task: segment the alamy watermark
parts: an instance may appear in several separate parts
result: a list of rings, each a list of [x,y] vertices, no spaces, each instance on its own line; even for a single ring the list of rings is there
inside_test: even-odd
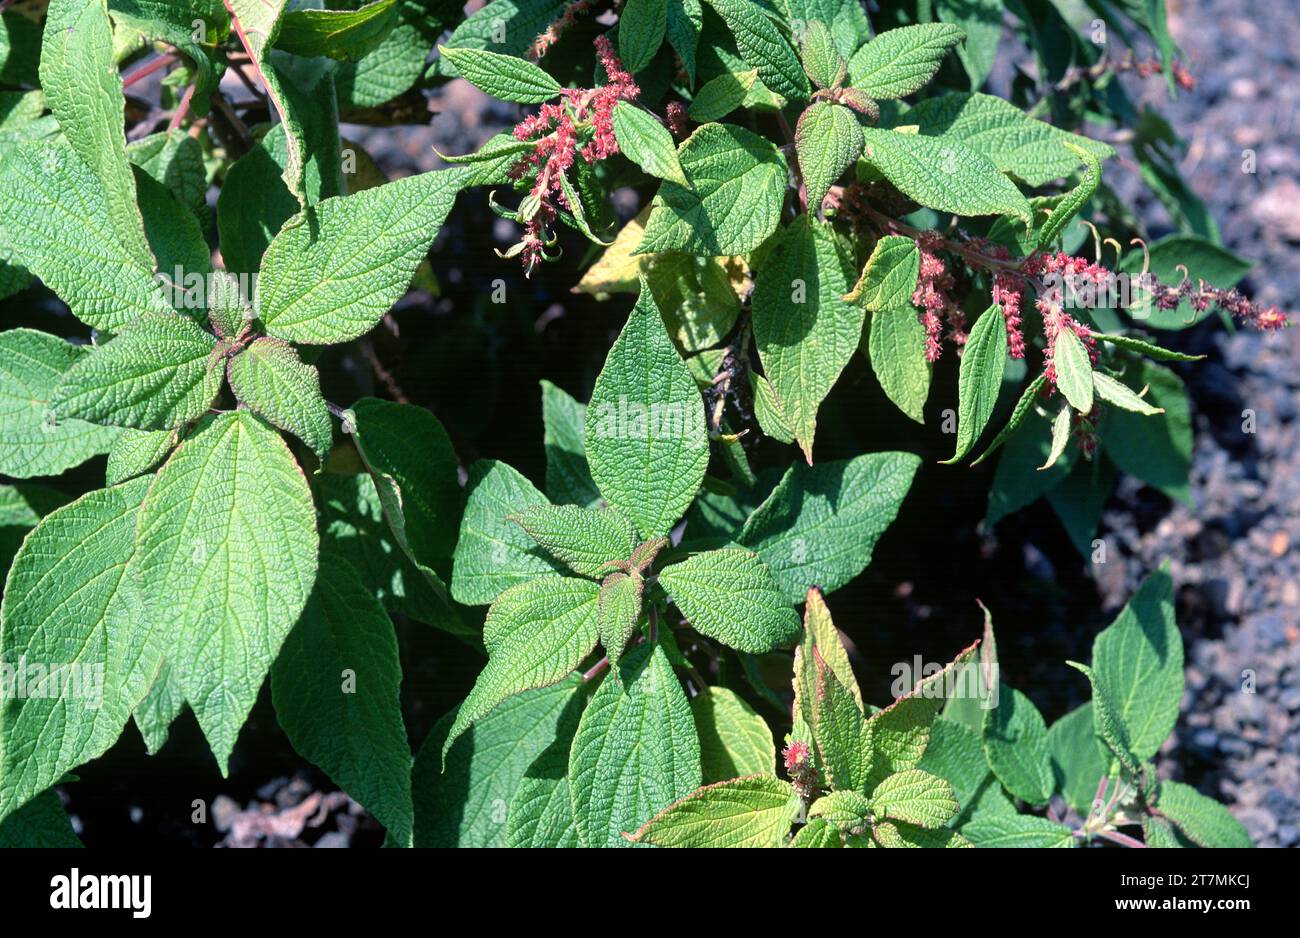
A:
[[[911,661],[896,662],[889,670],[894,679],[889,688],[893,697],[898,698],[915,692],[916,696],[926,699],[967,699],[978,700],[981,709],[995,709],[998,705],[1000,681],[997,663],[967,662],[949,666],[939,662],[924,662],[920,655],[915,655]],[[942,680],[926,681],[942,673]]]
[[[24,654],[16,662],[0,661],[0,700],[34,700],[65,699],[82,701],[86,709],[98,710],[103,702],[104,670],[102,663],[53,663],[29,661]]]
[[[598,437],[609,439],[653,440],[682,438],[686,436],[692,420],[699,408],[699,404],[676,402],[646,404],[642,402],[629,400],[626,396],[620,396],[617,402],[606,402],[596,405],[595,433]]]

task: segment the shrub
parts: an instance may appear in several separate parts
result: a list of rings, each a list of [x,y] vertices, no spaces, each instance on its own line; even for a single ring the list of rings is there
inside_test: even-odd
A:
[[[1287,321],[1232,290],[1249,265],[1225,250],[1172,162],[1173,132],[1154,111],[1135,112],[1115,73],[1164,71],[1172,89],[1191,84],[1155,3],[1109,26],[1155,44],[1159,60],[1106,59],[1103,45],[1047,6],[1038,18],[1008,3],[1008,21],[1033,65],[1014,76],[1009,99],[983,93],[1003,31],[1001,3],[939,4],[919,23],[915,4],[885,2],[872,22],[858,1],[625,0],[615,26],[590,0],[495,0],[466,18],[456,3],[380,0],[309,10],[261,0],[56,0],[4,10],[0,48],[0,286],[8,297],[43,282],[76,318],[0,332],[0,498],[8,573],[0,616],[0,842],[63,842],[71,836],[52,788],[114,744],[132,719],[153,752],[188,705],[223,773],[264,681],[290,744],[379,819],[393,845],[933,846],[1234,845],[1248,842],[1228,811],[1181,783],[1157,781],[1152,761],[1178,718],[1184,663],[1168,571],[1153,572],[1078,669],[1092,699],[1053,724],[1000,676],[992,628],[937,673],[915,674],[883,710],[864,700],[824,598],[862,573],[922,465],[912,446],[815,460],[819,411],[860,349],[887,399],[919,427],[937,420],[952,437],[949,463],[974,465],[997,453],[988,524],[1045,496],[1085,557],[1117,469],[1185,498],[1192,432],[1175,353],[1149,338],[1217,314],[1268,329]],[[373,398],[331,404],[316,365],[329,346],[355,346],[416,283],[434,284],[426,258],[461,192],[519,226],[510,257],[531,274],[576,243],[595,256],[574,289],[605,299],[637,297],[585,406],[554,385],[543,385],[547,464],[543,489],[501,460],[461,465],[444,425],[422,406]],[[389,181],[340,134],[340,118],[390,126],[424,110],[423,92],[457,77],[529,110],[516,127],[440,170]],[[393,617],[427,623],[486,652],[473,688],[410,755]],[[1127,139],[1179,232],[1149,245],[1102,173],[1114,147],[1080,132],[1084,121]],[[103,487],[35,483],[107,454]],[[793,648],[793,702],[763,669]],[[645,207],[620,224],[611,194],[630,187]],[[960,355],[955,391],[937,387],[935,362]],[[750,463],[758,438],[782,454],[773,473]],[[234,73],[259,97],[241,111],[227,91]],[[156,100],[135,95],[149,77],[162,78]]]

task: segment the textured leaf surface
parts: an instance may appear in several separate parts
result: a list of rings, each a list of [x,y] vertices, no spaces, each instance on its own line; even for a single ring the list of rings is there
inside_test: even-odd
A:
[[[983,816],[962,826],[962,834],[980,848],[1069,848],[1075,846],[1075,840],[1069,828],[1047,819],[1029,815],[1012,814]]]
[[[600,642],[609,658],[612,665],[616,666],[623,650],[636,632],[640,621],[642,606],[643,583],[639,574],[630,574],[620,571],[611,574],[602,582],[598,602],[598,629]]]
[[[306,603],[316,576],[318,542],[314,505],[303,473],[278,435],[252,415],[242,411],[221,415],[177,448],[155,478],[140,513],[137,540],[139,581],[150,615],[169,623],[170,633],[166,655],[224,773],[239,731],[284,640]]]
[[[599,503],[601,496],[591,476],[586,457],[584,441],[586,407],[560,388],[548,381],[542,380],[542,397],[546,462],[545,490],[548,497],[557,504],[574,504],[586,507]]]
[[[817,101],[801,114],[796,126],[795,137],[798,161],[807,189],[807,205],[810,212],[817,213],[831,185],[850,167],[856,162],[863,150],[863,134],[856,116],[847,107],[827,102]]]
[[[752,0],[706,0],[722,18],[734,39],[741,55],[770,89],[791,101],[802,101],[808,98],[811,88],[797,54],[788,38],[764,8]]]
[[[502,100],[528,104],[539,104],[557,96],[561,90],[560,83],[534,63],[524,59],[480,49],[442,47],[438,50],[455,68],[458,74],[486,93]]]
[[[454,711],[444,716],[429,734],[417,756],[413,771],[413,792],[415,807],[415,847],[499,847],[507,842],[510,806],[534,761],[559,739],[572,738],[582,707],[582,683],[576,675],[550,687],[530,691],[509,699],[461,737],[448,753],[443,766],[443,741],[454,717]]]
[[[770,775],[752,775],[707,785],[664,809],[629,838],[634,842],[651,844],[662,847],[697,848],[769,848],[782,846],[802,803],[789,784]]]
[[[947,52],[964,39],[962,30],[948,23],[930,23],[892,29],[879,34],[855,53],[849,62],[849,74],[852,86],[863,90],[877,100],[901,98],[925,86],[934,76]]]
[[[650,291],[643,281],[641,295],[595,383],[586,418],[586,453],[592,477],[607,500],[635,520],[643,537],[650,538],[666,534],[691,505],[705,473],[709,455],[703,405],[699,391],[668,336]]]
[[[752,302],[754,336],[765,372],[807,460],[811,464],[818,408],[859,345],[865,313],[861,307],[843,301],[853,274],[852,249],[829,224],[804,214],[780,235],[779,242],[757,270]]]
[[[799,636],[799,617],[771,572],[757,554],[737,547],[698,553],[663,569],[658,581],[697,631],[741,651],[760,653],[791,644]]]
[[[620,14],[618,24],[618,47],[623,66],[629,73],[636,74],[649,64],[663,42],[666,33],[668,14],[668,0],[627,0]]]
[[[219,390],[222,374],[216,340],[185,317],[174,314],[146,314],[130,322],[116,338],[83,357],[66,372],[57,386],[52,404],[59,418],[146,429],[169,429],[195,420],[207,412]]]
[[[658,811],[696,789],[701,782],[700,753],[689,704],[662,648],[643,645],[625,655],[620,663],[620,680],[605,679],[583,713],[570,755],[569,772],[575,818],[583,847],[626,846],[623,834],[635,832]]]
[[[613,128],[621,152],[638,165],[647,173],[659,178],[669,180],[684,187],[690,186],[681,166],[672,136],[668,129],[651,114],[625,101],[618,101],[613,112]],[[665,0],[658,0],[662,7]],[[625,67],[635,72],[624,62]]]
[[[707,689],[692,699],[691,706],[700,743],[702,778],[706,784],[757,774],[771,775],[775,767],[776,750],[771,730],[766,721],[741,697],[726,687],[716,686]]]
[[[614,562],[627,560],[637,543],[636,526],[621,513],[613,509],[588,509],[570,505],[556,506],[542,504],[531,506],[511,516],[547,553],[563,562],[576,573],[586,577],[601,578],[612,570]]]
[[[158,640],[142,611],[132,572],[136,516],[150,482],[141,478],[118,487],[92,492],[46,516],[26,539],[9,572],[0,613],[0,658],[13,672],[5,680],[22,684],[8,688],[0,710],[0,817],[4,817],[60,780],[65,773],[105,752],[119,736],[135,704],[144,698],[160,665]]]
[[[17,478],[58,474],[108,449],[119,432],[116,428],[101,427],[78,420],[59,421],[51,403],[58,381],[74,364],[87,358],[90,351],[49,334],[27,329],[12,329],[0,334],[0,473]]]
[[[297,9],[286,14],[276,42],[277,47],[305,58],[324,56],[343,61],[357,61],[377,48],[391,31],[396,21],[397,0],[375,0],[355,9]]]
[[[758,553],[770,569],[791,603],[801,602],[810,586],[818,585],[827,593],[845,584],[868,566],[875,543],[895,518],[920,463],[920,458],[908,453],[872,453],[850,459],[809,466],[795,462],[769,497],[751,516],[740,533],[740,543]]]
[[[569,753],[577,721],[576,711],[572,721],[565,724],[553,743],[534,760],[525,773],[510,803],[506,837],[507,846],[518,848],[537,848],[578,847],[577,825],[574,820],[569,781],[567,775]]]
[[[947,462],[958,462],[969,453],[982,434],[997,402],[1007,359],[1008,335],[1005,320],[1000,307],[995,304],[983,313],[972,328],[961,360],[958,383],[958,423],[956,452]]]
[[[1056,338],[1053,360],[1057,377],[1057,386],[1071,406],[1081,414],[1091,413],[1094,399],[1093,373],[1087,350],[1080,339],[1071,329],[1062,328]]]
[[[932,829],[940,827],[957,814],[958,806],[952,787],[946,780],[918,769],[911,769],[885,778],[872,792],[871,803],[874,814]]]
[[[1056,721],[1048,730],[1048,743],[1057,790],[1068,804],[1085,816],[1090,809],[1101,777],[1109,772],[1110,759],[1095,732],[1093,707],[1090,702],[1081,705]]]
[[[599,585],[591,581],[564,577],[550,577],[518,585],[503,593],[489,611],[483,637],[490,659],[476,680],[474,688],[461,705],[444,744],[444,754],[465,730],[506,699],[521,692],[557,683],[580,664],[595,646],[598,638],[597,607]]]
[[[678,149],[679,161],[692,187],[665,181],[656,195],[643,239],[636,253],[677,251],[704,256],[723,256],[744,254],[759,246],[778,226],[787,182],[786,161],[774,144],[746,129],[726,124],[706,124],[695,131]]]
[[[532,506],[546,504],[546,498],[524,477],[505,463],[481,459],[471,466],[466,486],[467,500],[453,559],[452,593],[457,601],[471,605],[484,605],[492,602],[506,589],[559,569],[523,529],[509,517]]]
[[[271,691],[277,717],[295,751],[315,764],[379,820],[397,842],[405,845],[410,842],[412,825],[410,753],[399,703],[401,676],[397,643],[388,615],[349,563],[336,557],[324,557],[311,597],[283,646],[271,672]]]
[[[997,706],[986,710],[984,716],[983,743],[988,762],[996,776],[1012,795],[1034,805],[1045,805],[1054,790],[1054,777],[1051,767],[1047,729],[1042,716],[1029,698],[1004,683],[999,693]]]
[[[839,848],[843,846],[840,831],[822,818],[813,818],[797,831],[789,846],[795,848]]]
[[[862,713],[853,695],[814,649],[813,662],[816,678],[811,703],[813,736],[818,754],[817,764],[833,787],[840,791],[867,792],[871,773],[873,756],[872,747],[874,727],[864,723]]]
[[[332,432],[328,408],[321,394],[319,374],[314,366],[305,364],[290,345],[277,339],[259,338],[229,361],[227,371],[231,389],[239,401],[264,417],[274,425],[299,437],[324,461],[332,445]]]
[[[1159,812],[1175,824],[1182,833],[1199,846],[1210,848],[1247,848],[1253,846],[1245,827],[1222,805],[1186,784],[1167,780],[1160,783],[1156,806]]]
[[[968,726],[942,716],[931,723],[931,736],[917,768],[945,779],[952,787],[954,797],[963,811],[968,811],[977,799],[977,795],[992,777],[984,754],[980,735]]]
[[[34,799],[19,810],[0,821],[0,849],[18,848],[31,849],[77,848],[83,846],[73,829],[69,818],[56,791],[51,789]]]
[[[407,290],[417,266],[432,245],[468,170],[456,168],[411,176],[343,198],[328,199],[287,223],[265,251],[258,292],[258,313],[268,332],[281,339],[311,344],[335,344],[366,334]]]
[[[1023,194],[989,159],[959,141],[864,127],[865,158],[902,192],[923,205],[943,211],[965,216],[1011,214],[1028,221],[1032,220],[1032,209]]]

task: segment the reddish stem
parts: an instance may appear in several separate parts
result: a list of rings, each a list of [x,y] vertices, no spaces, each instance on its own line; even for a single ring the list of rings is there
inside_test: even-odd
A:
[[[123,79],[123,88],[128,87],[142,80],[150,75],[179,61],[178,56],[174,53],[167,53],[156,58],[132,72]]]
[[[168,124],[168,133],[175,131],[179,128],[189,110],[195,90],[196,86],[192,84],[186,88],[180,103]]]
[[[1146,848],[1147,845],[1136,839],[1128,835],[1123,834],[1117,831],[1100,831],[1099,836],[1115,843],[1121,846],[1132,848]]]

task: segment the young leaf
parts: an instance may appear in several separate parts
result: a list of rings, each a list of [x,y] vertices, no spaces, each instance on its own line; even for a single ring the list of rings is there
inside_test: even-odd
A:
[[[800,827],[789,844],[791,848],[841,848],[843,839],[838,829],[822,818],[810,818],[804,826]]]
[[[1190,355],[1162,348],[1151,343],[1130,336],[1091,332],[1092,337],[1117,346],[1128,351],[1134,352],[1158,361],[1174,361],[1181,362],[1198,361],[1204,359],[1205,355]]]
[[[688,114],[692,120],[702,124],[719,120],[729,114],[745,102],[757,78],[757,70],[752,69],[744,72],[726,72],[711,79],[699,88],[688,109]]]
[[[990,785],[1000,786],[992,776],[983,750],[980,735],[964,723],[960,723],[943,715],[931,724],[931,738],[918,765],[919,769],[944,779],[951,785],[956,801],[967,814],[978,799],[981,790]]]
[[[613,509],[588,509],[571,506],[534,505],[508,517],[518,524],[548,553],[582,576],[600,579],[613,570],[614,562],[627,560],[637,542],[635,526],[621,513]]]
[[[776,246],[758,268],[752,299],[754,337],[767,377],[808,463],[811,465],[817,410],[860,343],[864,314],[863,308],[843,301],[853,270],[852,249],[830,226],[805,213],[780,235]]]
[[[624,649],[637,630],[642,610],[643,581],[639,574],[618,571],[607,576],[601,585],[598,601],[598,631],[600,643],[605,650],[612,666],[616,667]]]
[[[596,381],[586,416],[585,443],[592,477],[610,503],[635,520],[644,539],[666,534],[689,507],[703,479],[709,456],[703,406],[697,387],[665,331],[662,318],[644,279],[639,299]]]
[[[392,621],[352,566],[338,557],[324,556],[314,589],[300,618],[287,637],[271,671],[271,693],[277,717],[295,751],[324,770],[332,780],[372,813],[400,845],[410,843],[412,820],[410,752],[399,704],[401,672]]]
[[[683,171],[671,133],[652,114],[626,101],[619,101],[615,106],[613,116],[613,129],[621,152],[643,169],[647,174],[673,182],[687,189],[691,186]]]
[[[329,198],[289,221],[271,243],[264,257],[258,292],[258,314],[269,334],[293,342],[328,345],[347,341],[368,332],[408,288],[417,265],[432,244],[469,169],[457,168],[412,176],[341,198]]]
[[[702,777],[705,785],[756,774],[772,775],[775,768],[776,749],[771,730],[765,720],[755,712],[743,698],[725,687],[715,686],[708,688],[692,699],[691,704],[700,745]]]
[[[0,707],[0,819],[5,817],[60,780],[65,773],[102,754],[117,740],[135,704],[143,699],[160,665],[160,637],[143,614],[133,568],[136,518],[150,480],[140,479],[116,487],[92,492],[47,515],[27,537],[10,570],[0,611],[0,657],[10,669],[10,686]],[[12,692],[15,677],[22,693]]]
[[[665,180],[655,198],[638,254],[677,251],[703,256],[726,256],[746,254],[762,244],[778,226],[787,184],[787,163],[778,149],[768,140],[742,128],[725,124],[705,124],[694,132],[678,149],[679,160],[691,189]]]
[[[664,40],[668,16],[668,0],[627,0],[620,14],[618,24],[618,48],[623,67],[630,73],[635,75],[649,65]]]
[[[1199,846],[1209,848],[1247,848],[1253,845],[1245,828],[1223,805],[1201,794],[1191,786],[1178,782],[1167,780],[1160,782],[1156,803],[1159,813],[1175,824],[1180,832]]]
[[[1001,308],[994,304],[980,316],[971,330],[960,364],[958,384],[959,403],[956,453],[944,463],[955,463],[966,456],[981,436],[996,404],[1001,387],[1007,356],[1007,329]]]
[[[548,577],[515,586],[503,593],[491,608],[483,631],[490,658],[456,715],[443,746],[444,756],[458,737],[474,723],[506,699],[527,690],[555,684],[576,668],[595,646],[598,638],[597,607],[599,584],[578,578]]]
[[[263,337],[257,339],[227,362],[227,373],[232,392],[241,403],[263,416],[274,425],[296,435],[306,443],[324,464],[332,444],[332,432],[328,407],[321,394],[319,374],[314,366],[304,363],[290,344],[275,339]]]
[[[1045,805],[1054,791],[1054,778],[1051,768],[1046,726],[1042,716],[1027,696],[1003,683],[999,692],[997,706],[987,709],[984,714],[983,743],[988,762],[994,773],[1011,794],[1034,805]]]
[[[1146,416],[1152,416],[1165,413],[1163,408],[1153,406],[1119,380],[1101,372],[1094,372],[1093,378],[1095,394],[1102,400],[1122,409]]]
[[[943,137],[931,137],[875,128],[864,128],[865,151],[864,158],[902,192],[923,205],[942,211],[967,216],[1011,214],[1029,222],[1033,219],[1031,206],[1019,189],[986,157],[958,141]]]
[[[1037,471],[1041,472],[1046,471],[1056,464],[1064,452],[1069,441],[1072,422],[1072,412],[1068,404],[1062,405],[1052,423],[1052,437],[1051,444],[1046,461]]]
[[[879,34],[855,53],[849,62],[849,73],[853,87],[861,89],[876,100],[901,98],[922,88],[933,78],[947,52],[965,38],[961,29],[948,23],[929,23],[892,29]]]
[[[635,834],[625,835],[629,841],[664,847],[700,848],[770,848],[782,845],[801,806],[801,801],[789,784],[769,775],[750,775],[704,786],[666,808],[641,827]]]
[[[911,298],[915,291],[919,270],[920,256],[917,244],[913,239],[901,236],[889,235],[878,240],[852,291],[843,298],[847,301],[858,304],[870,312],[907,309],[912,311]]]
[[[838,679],[828,665],[821,661],[815,649],[812,655],[816,676],[816,683],[811,702],[813,737],[817,746],[818,766],[834,789],[847,792],[865,792],[872,773],[874,727],[864,722],[862,713],[853,695]]]
[[[599,687],[582,715],[570,755],[569,772],[575,818],[581,843],[585,847],[626,846],[623,835],[636,831],[660,810],[699,787],[701,779],[699,745],[687,700],[662,648],[643,644],[625,655],[619,665],[619,680],[606,679]]]
[[[1057,377],[1057,385],[1071,406],[1081,414],[1087,415],[1091,412],[1094,399],[1093,372],[1088,353],[1080,338],[1069,328],[1061,328],[1055,342],[1053,360]]]
[[[930,829],[938,828],[957,815],[959,808],[952,787],[946,780],[918,769],[911,769],[886,777],[873,791],[870,802],[873,814],[878,817],[894,819]]]
[[[1101,778],[1108,773],[1110,761],[1103,744],[1096,736],[1093,707],[1090,702],[1081,705],[1056,721],[1048,730],[1048,740],[1056,789],[1070,806],[1085,816],[1091,808]]]
[[[1047,249],[1095,193],[1101,181],[1101,169],[1099,155],[1073,143],[1065,143],[1066,147],[1080,156],[1086,163],[1086,172],[1084,178],[1075,188],[1071,190],[1051,212],[1046,222],[1040,230],[1037,238],[1039,250]]]
[[[840,685],[847,689],[852,696],[859,712],[865,712],[861,691],[852,670],[848,655],[820,589],[814,586],[807,591],[804,615],[804,631],[800,646],[796,652],[794,687],[796,709],[809,727],[815,722],[812,707],[818,680],[818,663],[828,668]]]
[[[80,359],[62,376],[51,403],[58,418],[147,429],[170,429],[196,420],[208,411],[220,389],[222,375],[220,353],[215,339],[188,319],[174,313],[146,314],[130,322],[117,337]]]
[[[545,492],[555,504],[575,504],[586,508],[600,503],[601,495],[591,476],[585,454],[584,435],[586,407],[551,382],[543,380],[541,384],[546,462]]]
[[[760,653],[791,644],[799,634],[799,618],[767,567],[756,554],[736,547],[696,554],[664,569],[659,573],[659,582],[696,631],[742,651]]]
[[[822,203],[831,185],[849,168],[854,165],[862,153],[864,140],[861,127],[854,113],[845,106],[817,100],[800,115],[795,132],[796,149],[799,165],[807,190],[807,206],[810,213],[819,214]]]
[[[810,819],[820,818],[839,829],[843,834],[862,834],[870,827],[872,810],[869,798],[858,791],[850,790],[835,790],[816,800],[809,808],[808,815]]]
[[[480,49],[439,46],[439,53],[450,62],[458,74],[488,94],[501,100],[529,104],[543,103],[559,95],[563,87],[554,78],[535,64],[524,59]]]
[[[798,57],[788,38],[764,8],[752,0],[706,0],[724,21],[746,63],[757,70],[758,75],[768,87],[790,101],[805,101],[809,96],[811,89]]]
[[[305,479],[281,437],[251,414],[239,411],[219,416],[179,446],[154,479],[141,509],[136,540],[139,582],[151,616],[170,625],[166,655],[224,774],[237,736],[280,646],[304,607],[316,576],[318,539],[313,501]]]
[[[701,0],[668,0],[667,12],[666,35],[667,40],[681,62],[690,87],[694,86],[696,78],[696,62],[698,47],[703,21],[703,12]]]
[[[768,567],[792,604],[802,600],[810,586],[818,585],[827,594],[848,582],[868,565],[875,543],[895,518],[921,460],[911,453],[867,453],[846,461],[823,462],[811,467],[796,461],[764,503],[750,516],[739,536],[740,544],[755,551]]]
[[[847,64],[836,49],[834,39],[828,26],[819,19],[813,19],[806,22],[802,44],[800,50],[802,63],[806,73],[817,87],[823,89],[830,89],[841,83],[846,75]]]
[[[946,829],[930,830],[902,822],[881,821],[876,824],[872,831],[873,838],[878,846],[886,848],[968,848],[974,846],[971,842],[961,835]]]
[[[107,451],[120,431],[116,428],[102,427],[74,419],[59,422],[51,403],[57,385],[64,373],[91,354],[88,348],[71,344],[55,336],[29,329],[17,328],[0,333],[0,473],[16,478],[58,474],[96,455]]]

